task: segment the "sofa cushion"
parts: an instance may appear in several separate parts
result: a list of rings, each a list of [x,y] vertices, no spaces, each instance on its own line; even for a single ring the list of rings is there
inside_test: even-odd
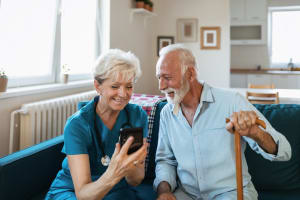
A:
[[[259,155],[254,152],[248,146],[245,153],[250,173],[252,177],[253,182],[255,186],[258,191],[275,190],[289,190],[300,189],[300,133],[299,135],[300,127],[300,105],[284,104],[274,104],[272,105],[255,105],[258,110],[265,116],[274,128],[285,136],[290,143],[292,150],[292,157],[290,161],[280,162],[273,162],[266,160]]]
[[[269,190],[265,191],[259,191],[259,193],[258,200],[299,200],[300,194],[300,190],[287,190],[289,191],[283,190]]]
[[[41,192],[46,192],[61,166],[61,163],[65,155],[61,153],[61,151],[63,144],[63,135],[49,140],[23,150],[9,155],[0,159],[0,199],[31,199],[37,196],[41,195]]]

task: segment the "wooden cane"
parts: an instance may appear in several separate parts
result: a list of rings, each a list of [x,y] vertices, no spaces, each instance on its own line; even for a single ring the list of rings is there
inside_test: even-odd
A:
[[[234,130],[234,128],[233,128],[234,132],[235,148],[236,166],[236,173],[237,191],[237,200],[243,200],[243,185],[242,168],[241,151],[241,147],[240,136],[237,131]],[[259,119],[256,119],[256,124],[261,126],[265,129],[266,129],[266,125],[265,122]],[[226,123],[230,122],[230,119],[226,118]]]

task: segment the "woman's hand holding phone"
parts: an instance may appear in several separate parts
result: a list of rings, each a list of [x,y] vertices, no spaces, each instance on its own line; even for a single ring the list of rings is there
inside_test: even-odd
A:
[[[131,135],[123,145],[121,149],[121,147],[120,143],[117,143],[109,165],[108,168],[105,173],[108,177],[112,178],[115,182],[115,184],[119,182],[122,178],[127,176],[130,180],[134,179],[138,179],[131,182],[138,182],[143,179],[144,175],[144,164],[147,153],[147,149],[148,143],[145,142],[137,151],[129,155],[128,156],[128,151],[130,147],[134,141],[134,139]],[[138,171],[136,170],[139,169]],[[134,176],[132,175],[135,174]]]

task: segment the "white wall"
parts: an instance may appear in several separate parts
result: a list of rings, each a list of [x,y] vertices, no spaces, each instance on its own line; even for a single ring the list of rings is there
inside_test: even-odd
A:
[[[231,49],[231,68],[256,68],[258,64],[259,65],[266,68],[270,66],[268,50],[268,46],[267,44],[265,45],[259,45],[237,46],[232,46]],[[300,0],[268,0],[267,3],[268,3],[268,7],[285,6],[299,6],[300,4]]]
[[[197,42],[188,44],[195,53],[200,68],[199,75],[200,79],[204,80],[212,85],[220,87],[229,87],[230,52],[229,26],[230,22],[229,13],[229,0],[184,0],[154,0],[154,11],[158,16],[154,19],[156,35],[154,35],[154,42],[156,45],[156,39],[157,35],[168,36],[174,36],[176,42],[176,20],[179,18],[197,18],[198,20]],[[221,50],[200,50],[200,28],[203,26],[221,26]]]
[[[154,49],[152,36],[154,27],[153,22],[153,18],[148,18],[144,26],[144,16],[135,13],[132,17],[132,21],[130,21],[131,14],[131,9],[134,5],[132,0],[111,0],[111,11],[110,15],[111,19],[110,28],[110,48],[119,48],[123,50],[130,51],[137,55],[141,62],[142,73],[142,77],[140,78],[135,86],[134,90],[136,93],[159,94],[158,87],[158,82],[155,76],[155,62],[153,58],[156,52]]]

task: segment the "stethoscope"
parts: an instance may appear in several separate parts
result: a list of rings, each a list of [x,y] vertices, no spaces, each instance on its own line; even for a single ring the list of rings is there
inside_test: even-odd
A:
[[[95,117],[94,122],[94,127],[96,132],[97,142],[100,149],[101,153],[103,156],[101,158],[101,162],[103,166],[108,166],[111,160],[109,156],[105,154],[105,151],[103,146],[102,144],[101,146],[102,142],[99,130],[98,131],[98,127],[96,123],[96,116],[97,118],[96,108],[99,100],[99,96],[96,96],[94,99],[95,104],[94,105],[94,113]],[[130,116],[128,111],[125,106],[125,108],[124,109],[126,113],[127,118],[127,122],[124,123],[121,127],[121,129],[128,127],[132,128],[133,127],[130,122]]]

